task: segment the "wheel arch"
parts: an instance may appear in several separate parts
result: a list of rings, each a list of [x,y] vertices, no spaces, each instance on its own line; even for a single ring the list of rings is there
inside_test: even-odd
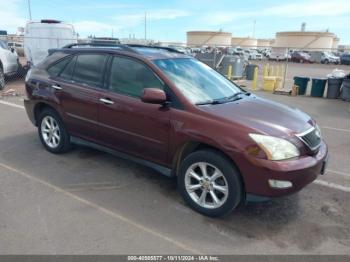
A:
[[[178,171],[181,163],[188,155],[196,151],[207,149],[208,150],[212,150],[217,152],[226,158],[231,162],[233,163],[233,164],[239,172],[242,179],[242,182],[244,182],[243,177],[240,170],[238,166],[232,158],[226,153],[222,150],[212,145],[205,143],[197,141],[189,141],[182,145],[177,151],[173,159],[172,168],[174,177],[178,175]]]
[[[58,115],[60,115],[59,111],[53,106],[47,103],[43,102],[38,102],[34,107],[34,114],[35,124],[37,127],[38,123],[38,118],[40,114],[45,108],[53,110],[58,113]]]

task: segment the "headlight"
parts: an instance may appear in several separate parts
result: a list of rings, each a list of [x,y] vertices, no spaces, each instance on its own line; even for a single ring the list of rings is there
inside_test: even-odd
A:
[[[276,137],[264,135],[256,134],[249,134],[249,135],[259,146],[266,154],[269,160],[282,160],[291,158],[296,157],[300,155],[300,153],[297,147],[288,141],[284,139]]]
[[[318,125],[317,123],[315,126],[316,131],[316,135],[320,137],[321,139],[322,135],[321,130],[319,126]]]

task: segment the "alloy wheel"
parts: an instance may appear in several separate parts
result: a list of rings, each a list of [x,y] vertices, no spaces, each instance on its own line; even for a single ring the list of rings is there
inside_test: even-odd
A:
[[[206,162],[198,162],[191,165],[187,170],[185,176],[185,187],[188,194],[195,203],[204,208],[213,209],[221,207],[226,201],[229,193],[228,184],[226,179],[223,174],[218,168],[213,165]]]
[[[61,139],[59,126],[56,120],[51,116],[46,116],[42,119],[41,126],[41,134],[46,145],[51,148],[57,148],[59,144]]]

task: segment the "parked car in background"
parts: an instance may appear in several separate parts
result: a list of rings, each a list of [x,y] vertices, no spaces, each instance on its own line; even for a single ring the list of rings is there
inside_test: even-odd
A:
[[[331,63],[338,64],[340,63],[340,58],[332,53],[333,52],[315,51],[309,51],[311,62],[318,63],[327,64]]]
[[[4,89],[5,85],[5,77],[14,75],[18,72],[19,66],[18,56],[15,50],[8,47],[8,46],[4,41],[0,40],[0,90]]]
[[[24,52],[23,43],[17,42],[9,42],[7,43],[9,48],[14,48],[16,52],[18,55],[19,56],[23,57],[24,56]]]
[[[251,49],[249,55],[249,59],[252,60],[261,60],[263,59],[263,55],[256,50],[255,49]]]
[[[291,55],[290,54],[287,50],[286,48],[273,48],[269,56],[269,59],[272,60],[280,61],[288,59],[289,60],[291,59]]]
[[[73,25],[72,25],[55,20],[42,20],[39,22],[28,22],[25,29],[24,42],[24,52],[28,62],[28,66],[36,65],[44,59],[48,54],[48,49],[60,48],[69,44],[73,43],[77,43],[77,36],[74,29]]]
[[[300,110],[262,98],[243,90],[218,72],[196,59],[169,48],[144,46],[138,47],[119,45],[118,48],[65,48],[57,50],[28,72],[26,79],[27,97],[24,102],[28,117],[37,128],[40,141],[49,152],[57,154],[68,151],[72,142],[83,144],[103,150],[153,168],[165,175],[177,177],[179,191],[187,204],[200,213],[210,216],[219,216],[229,213],[241,203],[283,196],[299,191],[325,172],[328,151],[315,120]]]
[[[350,65],[350,53],[347,53],[343,54],[340,58],[340,63],[344,65]]]
[[[263,55],[268,58],[269,58],[271,53],[271,49],[269,48],[267,48],[263,50]]]
[[[191,50],[192,49],[188,48],[181,46],[173,45],[169,45],[168,47],[173,49],[181,53],[191,55]]]
[[[304,63],[311,63],[310,56],[308,53],[300,51],[294,51],[291,55],[291,61],[295,62]]]

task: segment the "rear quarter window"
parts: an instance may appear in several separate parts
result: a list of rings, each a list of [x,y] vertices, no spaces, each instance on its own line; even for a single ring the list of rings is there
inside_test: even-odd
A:
[[[70,57],[65,58],[57,62],[52,65],[51,64],[47,70],[47,72],[48,72],[50,76],[58,76],[63,70],[66,66],[72,59],[71,55]]]

